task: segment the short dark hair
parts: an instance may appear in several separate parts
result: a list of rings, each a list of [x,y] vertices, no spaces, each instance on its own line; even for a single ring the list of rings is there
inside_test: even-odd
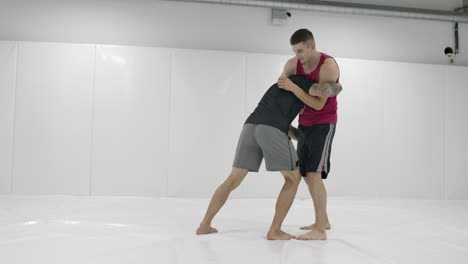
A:
[[[312,32],[307,29],[300,29],[293,33],[293,34],[290,39],[290,43],[291,45],[295,45],[300,43],[303,42],[314,41],[314,38]]]

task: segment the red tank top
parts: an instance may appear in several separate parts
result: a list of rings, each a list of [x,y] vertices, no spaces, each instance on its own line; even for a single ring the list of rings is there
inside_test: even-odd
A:
[[[326,103],[324,107],[319,111],[316,110],[306,105],[304,112],[299,115],[299,124],[306,126],[310,126],[318,124],[330,123],[335,124],[337,123],[337,100],[336,96],[328,98]],[[300,61],[297,61],[296,75],[304,75],[313,80],[318,81],[320,69],[326,58],[333,58],[327,54],[321,53],[320,61],[315,69],[310,73],[306,74]],[[336,82],[339,83],[339,77]]]

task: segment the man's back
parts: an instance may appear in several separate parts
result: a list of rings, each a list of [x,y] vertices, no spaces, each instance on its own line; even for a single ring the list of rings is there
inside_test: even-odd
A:
[[[291,123],[303,107],[304,105],[293,93],[279,88],[277,84],[273,84],[266,92],[255,109],[247,119],[245,123],[256,124],[262,124],[271,126],[279,129],[287,134],[287,132]],[[304,76],[295,75],[290,77],[290,79],[305,91],[308,92],[314,81]]]

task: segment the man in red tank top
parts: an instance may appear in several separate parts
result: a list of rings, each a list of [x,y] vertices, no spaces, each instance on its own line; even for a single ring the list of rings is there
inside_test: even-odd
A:
[[[312,33],[306,29],[299,29],[291,36],[290,43],[296,56],[288,61],[285,65],[284,70],[278,81],[278,87],[293,92],[306,106],[300,115],[298,129],[291,126],[288,134],[299,142],[297,150],[301,174],[307,184],[313,200],[316,218],[314,224],[300,228],[310,231],[298,237],[298,239],[309,240],[326,240],[326,230],[331,229],[326,209],[327,203],[327,195],[323,180],[327,178],[330,168],[330,160],[331,148],[337,121],[337,97],[324,97],[312,96],[306,93],[296,85],[287,77],[295,74],[304,75],[322,84],[339,81],[339,69],[335,60],[330,56],[316,50],[315,41]]]

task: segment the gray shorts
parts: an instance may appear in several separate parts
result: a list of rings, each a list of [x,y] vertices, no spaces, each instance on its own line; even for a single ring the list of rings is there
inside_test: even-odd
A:
[[[289,136],[275,127],[258,124],[245,124],[241,133],[237,147],[233,167],[246,169],[257,173],[264,157],[266,166],[267,171],[290,171],[295,170],[298,166],[298,156]]]

